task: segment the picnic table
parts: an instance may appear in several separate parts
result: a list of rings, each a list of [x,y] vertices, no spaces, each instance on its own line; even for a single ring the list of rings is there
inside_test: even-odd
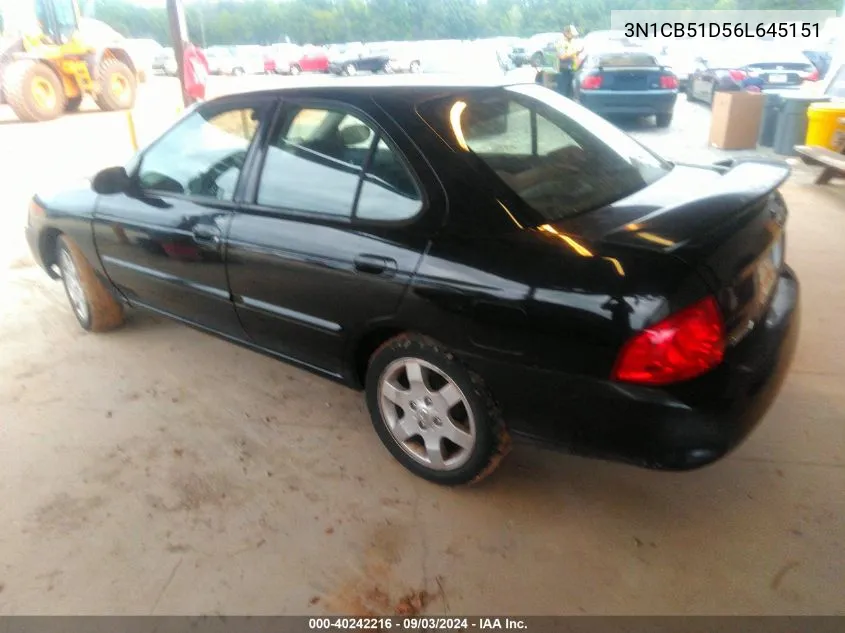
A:
[[[823,185],[827,184],[834,178],[845,178],[845,135],[843,131],[845,127],[845,117],[838,121],[840,130],[839,135],[834,145],[838,149],[830,149],[826,147],[804,145],[795,147],[796,152],[805,164],[819,166],[823,168],[815,180],[814,184]]]

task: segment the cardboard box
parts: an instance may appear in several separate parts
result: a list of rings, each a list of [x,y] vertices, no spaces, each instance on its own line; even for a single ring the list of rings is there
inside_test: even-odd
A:
[[[755,149],[757,145],[759,128],[761,123],[765,98],[762,93],[738,92],[716,92],[712,106],[709,144],[720,149],[731,150]]]

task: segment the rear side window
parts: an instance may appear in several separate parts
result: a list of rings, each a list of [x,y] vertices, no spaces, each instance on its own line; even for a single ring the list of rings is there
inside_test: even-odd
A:
[[[356,217],[365,220],[388,221],[398,221],[410,219],[420,211],[422,204],[421,196],[414,180],[398,155],[382,138],[376,145],[365,173],[356,210]]]
[[[347,218],[375,221],[398,221],[410,219],[422,209],[422,199],[415,181],[399,153],[379,132],[356,116],[340,108],[302,108],[295,111],[271,141],[261,175],[256,202],[262,206]]]

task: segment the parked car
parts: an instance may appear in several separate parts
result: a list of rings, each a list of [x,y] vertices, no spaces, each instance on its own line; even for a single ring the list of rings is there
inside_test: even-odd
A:
[[[225,74],[239,75],[244,74],[254,75],[263,74],[267,73],[266,58],[266,53],[264,47],[255,45],[245,45],[232,47],[232,54],[234,62],[230,72]]]
[[[78,187],[34,196],[25,233],[35,258],[51,277],[62,279],[73,313],[84,330],[104,331],[121,325],[125,305],[154,312],[364,391],[375,431],[391,454],[410,471],[433,482],[451,485],[477,481],[496,468],[514,435],[587,455],[669,470],[695,469],[722,458],[752,431],[778,392],[796,346],[799,282],[784,261],[786,206],[777,189],[790,175],[787,165],[751,160],[709,167],[669,163],[593,113],[544,87],[487,81],[438,82],[392,76],[231,95],[200,104],[123,167],[108,168]],[[183,342],[172,353],[191,354]],[[226,394],[220,392],[216,405],[225,408]]]
[[[175,75],[177,71],[177,67],[174,50],[173,48],[167,47],[162,50],[159,54],[155,56],[153,63],[153,70],[162,74],[171,76]]]
[[[210,47],[205,53],[209,64],[210,73],[215,75],[238,76],[249,74],[263,74],[265,70],[264,57],[260,47],[223,47]]]
[[[755,79],[760,89],[787,88],[800,88],[804,82],[819,80],[819,72],[803,54],[786,50],[769,49],[760,51],[750,51],[738,54],[727,51],[709,54],[707,59],[699,58],[697,62],[698,66],[689,78],[686,94],[690,100],[712,103],[716,91],[736,91],[741,89],[744,82]]]
[[[303,72],[312,73],[326,73],[329,69],[329,58],[326,50],[320,47],[311,45],[302,47],[300,57],[290,64],[290,74],[297,75]]]
[[[288,43],[280,43],[271,47],[271,55],[273,62],[273,72],[280,74],[297,74],[302,68],[297,65],[300,61],[304,52],[301,47],[297,45]]]
[[[531,65],[537,68],[550,64],[555,54],[556,46],[557,42],[562,38],[562,33],[543,33],[532,36],[526,43],[524,47]]]
[[[807,57],[817,70],[820,79],[825,77],[830,67],[832,59],[832,55],[828,51],[812,49],[814,50],[805,49],[801,51],[804,56]]]
[[[422,54],[419,45],[415,43],[399,44],[394,43],[387,49],[389,57],[389,65],[391,72],[398,73],[410,73],[414,74],[422,72],[423,68],[422,59]]]
[[[528,49],[528,45],[527,41],[523,39],[515,40],[511,46],[510,57],[515,68],[520,68],[531,63],[531,55]]]
[[[668,127],[671,123],[679,87],[679,80],[671,71],[660,64],[654,56],[644,52],[624,48],[614,51],[587,54],[574,79],[574,99],[592,111],[604,116],[654,116],[658,127]]]
[[[352,76],[361,71],[375,73],[391,71],[391,54],[384,50],[374,50],[362,45],[355,45],[337,50],[329,60],[329,71],[334,74]]]

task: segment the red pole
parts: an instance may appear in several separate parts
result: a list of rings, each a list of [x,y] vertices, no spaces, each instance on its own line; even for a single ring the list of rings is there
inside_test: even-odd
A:
[[[185,83],[184,52],[183,42],[187,41],[189,37],[185,12],[182,0],[167,0],[167,9],[172,43],[177,66],[177,75],[179,79],[182,93],[183,104],[186,108],[190,102]]]

